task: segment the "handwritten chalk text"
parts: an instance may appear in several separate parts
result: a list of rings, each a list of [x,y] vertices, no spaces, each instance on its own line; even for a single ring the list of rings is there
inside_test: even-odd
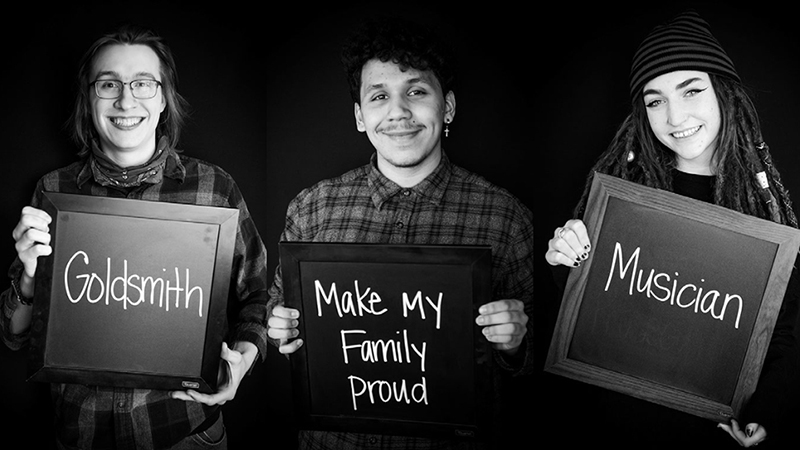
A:
[[[167,311],[174,302],[174,309],[179,309],[183,298],[184,309],[189,309],[192,300],[196,298],[199,317],[202,317],[204,297],[202,288],[198,286],[190,286],[190,276],[189,269],[185,269],[185,277],[181,281],[181,273],[177,267],[174,268],[174,281],[170,278],[157,278],[150,276],[144,276],[134,273],[129,274],[128,261],[123,259],[122,274],[112,278],[112,258],[106,258],[106,268],[104,276],[94,273],[84,273],[89,263],[89,255],[83,251],[76,251],[66,264],[64,274],[64,287],[69,301],[75,304],[84,299],[89,303],[110,305],[112,301],[121,303],[123,310],[144,304],[155,305]],[[74,290],[69,287],[76,280],[83,284],[79,290]],[[162,269],[166,276],[167,269]]]
[[[743,298],[736,294],[726,294],[719,305],[718,300],[723,296],[719,291],[715,290],[704,291],[703,287],[690,283],[685,284],[679,287],[678,278],[680,273],[676,272],[674,278],[667,273],[660,272],[656,274],[655,269],[651,269],[644,279],[645,269],[639,269],[640,246],[635,249],[623,266],[624,257],[621,244],[617,242],[615,248],[611,266],[605,287],[607,292],[614,278],[616,268],[620,280],[626,280],[630,268],[630,279],[628,291],[629,296],[634,296],[634,290],[639,293],[644,293],[648,299],[652,298],[683,309],[692,310],[696,313],[709,314],[714,318],[723,322],[730,303],[737,308],[734,325],[738,329],[743,307]]]

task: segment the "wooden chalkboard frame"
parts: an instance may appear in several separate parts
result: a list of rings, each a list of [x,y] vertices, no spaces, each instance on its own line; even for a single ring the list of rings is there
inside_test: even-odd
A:
[[[51,216],[50,233],[52,237],[53,255],[39,258],[37,269],[28,361],[28,380],[35,381],[167,390],[182,390],[191,389],[205,393],[216,392],[222,341],[226,330],[226,313],[233,253],[238,226],[239,209],[81,195],[44,192],[41,208]],[[52,298],[54,257],[59,251],[59,229],[70,226],[69,221],[61,220],[62,216],[71,213],[85,213],[102,215],[121,220],[120,224],[131,218],[153,219],[179,224],[191,222],[214,226],[218,229],[216,247],[213,264],[213,276],[209,296],[204,335],[190,338],[204,340],[202,361],[198,372],[180,375],[143,370],[139,371],[121,372],[99,367],[75,368],[49,364],[47,354],[47,339]],[[125,239],[123,224],[120,230],[107,230],[111,234],[118,234],[121,239]],[[81,328],[92,325],[87,323],[80,323]]]
[[[596,243],[604,222],[608,200],[613,197],[632,204],[641,205],[680,216],[694,223],[702,223],[776,244],[778,248],[744,358],[731,403],[723,403],[666,385],[572,359],[568,355],[580,309],[587,294],[585,290],[587,279],[592,268],[592,257],[579,268],[572,270],[568,279],[545,366],[546,371],[622,393],[717,422],[726,422],[732,417],[737,417],[755,389],[800,243],[800,232],[796,229],[746,215],[721,207],[671,193],[646,187],[603,174],[595,173],[584,219],[591,242]]]
[[[492,402],[494,391],[491,372],[494,365],[491,346],[474,322],[464,324],[464,329],[452,331],[465,334],[463,345],[472,349],[473,359],[467,363],[473,367],[475,384],[473,393],[475,400],[475,420],[469,423],[454,423],[446,421],[425,421],[412,417],[397,420],[382,418],[357,416],[350,414],[328,415],[315,413],[311,405],[309,384],[311,371],[326,369],[310,367],[305,350],[311,343],[304,345],[290,357],[295,417],[301,429],[340,431],[352,431],[383,434],[435,437],[482,441],[489,439],[493,431],[491,419],[493,409]],[[435,267],[442,264],[463,266],[470,270],[473,296],[472,305],[465,302],[464,307],[470,308],[473,320],[478,314],[478,307],[491,300],[491,246],[359,244],[343,243],[291,242],[282,241],[279,246],[285,305],[301,310],[301,317],[298,327],[301,337],[307,334],[302,318],[312,308],[304,303],[312,300],[304,296],[301,289],[303,273],[301,266],[303,262],[348,262],[392,264],[399,268],[411,264]]]

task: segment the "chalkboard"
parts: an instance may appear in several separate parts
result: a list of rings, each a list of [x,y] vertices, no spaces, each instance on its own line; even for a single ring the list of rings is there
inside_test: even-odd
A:
[[[491,248],[459,246],[400,246],[394,245],[282,242],[279,246],[286,305],[301,310],[299,331],[305,343],[291,358],[294,404],[301,428],[367,432],[401,435],[439,436],[479,440],[490,434],[492,384],[490,379],[491,349],[475,322],[478,307],[491,301]]]
[[[219,359],[225,330],[225,317],[234,244],[238,221],[238,210],[234,209],[44,192],[42,208],[53,218],[50,228],[53,255],[40,258],[37,268],[29,363],[29,379],[36,381],[175,390],[193,389],[208,393],[216,391]]]
[[[595,174],[584,219],[593,245],[591,258],[570,274],[545,366],[546,370],[720,422],[737,416],[755,389],[763,361],[800,244],[799,230],[668,192],[657,190],[602,174]]]

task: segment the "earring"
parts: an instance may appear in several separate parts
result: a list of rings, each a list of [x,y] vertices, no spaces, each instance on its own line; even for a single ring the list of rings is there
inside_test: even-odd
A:
[[[444,134],[445,132],[445,137],[449,137],[449,127],[450,119],[445,119],[446,126],[445,127]]]

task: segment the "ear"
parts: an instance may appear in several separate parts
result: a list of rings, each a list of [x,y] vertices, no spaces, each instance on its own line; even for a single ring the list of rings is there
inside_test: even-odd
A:
[[[456,104],[455,95],[453,91],[449,91],[445,96],[445,114],[444,118],[450,122],[454,120],[456,109]]]
[[[356,122],[357,130],[360,132],[366,132],[366,127],[363,120],[363,117],[359,103],[354,103],[354,114]]]

